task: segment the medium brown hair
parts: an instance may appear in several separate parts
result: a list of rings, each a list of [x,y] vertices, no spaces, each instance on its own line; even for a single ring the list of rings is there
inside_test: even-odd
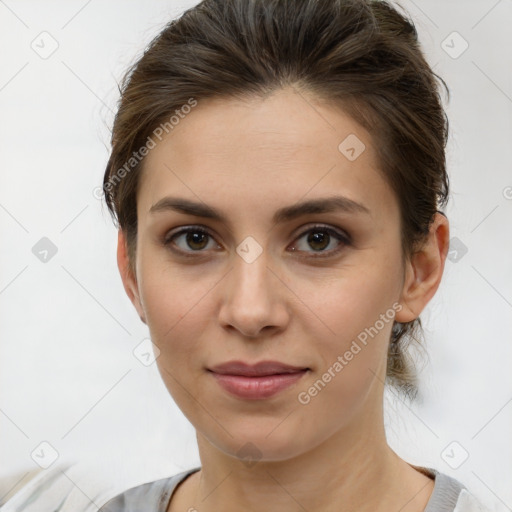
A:
[[[425,238],[436,213],[448,200],[449,183],[445,163],[445,149],[448,137],[448,119],[443,108],[436,79],[449,91],[443,79],[433,72],[422,53],[414,23],[388,2],[365,0],[205,0],[169,23],[151,42],[140,59],[128,69],[120,85],[121,97],[112,130],[112,151],[104,174],[103,188],[108,209],[126,235],[130,264],[134,271],[137,234],[137,192],[144,161],[139,155],[160,125],[169,126],[169,119],[193,101],[214,97],[247,97],[253,95],[266,95],[280,88],[290,86],[339,106],[370,133],[379,158],[381,172],[392,188],[399,204],[403,261],[411,256]],[[418,335],[422,333],[421,319],[406,323],[394,322],[388,353],[387,379],[411,397],[416,393],[416,371],[408,349],[411,341],[419,342]]]

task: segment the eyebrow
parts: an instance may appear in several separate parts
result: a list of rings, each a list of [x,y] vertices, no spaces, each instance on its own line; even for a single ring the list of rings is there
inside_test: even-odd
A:
[[[329,213],[339,211],[349,213],[371,215],[370,210],[362,204],[343,196],[328,196],[330,197],[312,199],[289,206],[283,207],[276,211],[272,219],[273,223],[277,224],[289,221],[307,214],[316,214]],[[185,214],[212,219],[225,223],[228,223],[225,215],[218,210],[204,203],[192,201],[188,199],[175,197],[164,197],[151,207],[149,211],[151,213],[170,211],[174,211]]]

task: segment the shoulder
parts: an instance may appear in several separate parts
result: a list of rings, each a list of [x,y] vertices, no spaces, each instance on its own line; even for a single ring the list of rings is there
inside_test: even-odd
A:
[[[77,464],[63,464],[52,468],[40,471],[27,482],[20,486],[15,492],[0,508],[4,512],[39,512],[51,510],[57,510],[61,512],[84,512],[92,511],[92,504],[105,500],[106,492],[97,484],[91,489],[87,487],[88,474]],[[86,494],[83,489],[88,490]]]
[[[149,482],[136,486],[124,491],[111,499],[100,508],[97,512],[138,512],[143,509],[147,512],[166,512],[170,498],[177,485],[189,475],[201,469],[197,467],[179,473],[173,476]]]
[[[466,488],[463,484],[454,478],[433,469],[426,470],[435,478],[435,482],[434,489],[424,512],[489,512]]]
[[[460,494],[454,512],[490,512],[489,509],[485,508],[478,500],[465,489],[463,489]]]
[[[190,474],[201,468],[196,468],[184,471],[173,476],[139,485],[116,495],[111,486],[105,486],[105,480],[108,476],[108,472],[95,466],[82,465],[78,464],[62,465],[54,468],[41,471],[4,503],[0,505],[1,512],[41,512],[45,511],[74,512],[141,512],[165,512],[172,493],[178,484]]]

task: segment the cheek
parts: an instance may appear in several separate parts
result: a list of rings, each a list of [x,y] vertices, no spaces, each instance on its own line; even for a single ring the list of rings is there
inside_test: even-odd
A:
[[[207,321],[211,318],[211,312],[207,311],[208,303],[208,293],[214,289],[216,282],[214,276],[209,277],[199,273],[191,267],[176,267],[162,255],[148,250],[146,253],[142,250],[139,256],[139,290],[152,340],[155,345],[159,348],[162,359],[168,364],[175,366],[185,362],[187,357],[190,357],[201,338],[200,334],[205,329]]]
[[[297,317],[294,321],[300,323],[302,329],[314,329],[316,335],[313,339],[338,351],[341,350],[361,333],[373,326],[382,316],[387,314],[384,329],[380,321],[377,327],[381,330],[391,330],[394,313],[393,305],[399,297],[399,281],[400,269],[396,261],[380,259],[373,253],[361,257],[356,264],[347,264],[327,274],[325,273],[313,284],[311,276],[299,279],[294,278],[293,288],[303,304],[300,315],[296,312]]]
[[[379,290],[372,286],[366,286],[364,280],[359,279],[352,282],[346,279],[344,287],[336,287],[328,293],[317,298],[322,307],[318,309],[322,318],[334,333],[325,334],[326,328],[322,329],[323,335],[312,333],[310,353],[315,357],[318,364],[310,378],[297,390],[296,401],[302,406],[301,413],[305,419],[303,426],[304,436],[313,435],[317,426],[315,421],[309,422],[307,418],[325,417],[327,410],[329,415],[325,428],[334,430],[341,425],[346,425],[368,405],[369,396],[377,396],[385,378],[388,344],[395,312],[391,295],[383,288]]]
[[[372,262],[366,265],[362,257],[359,264],[338,269],[336,273],[317,283],[316,287],[311,287],[311,281],[304,280],[297,288],[299,296],[307,297],[307,308],[303,308],[303,314],[296,316],[301,330],[309,333],[308,337],[312,346],[311,353],[317,357],[318,365],[316,379],[320,378],[317,387],[322,398],[318,403],[333,401],[346,411],[352,408],[369,389],[377,375],[383,379],[383,366],[386,362],[389,338],[398,306],[398,283],[400,269],[395,260],[383,258],[379,259],[370,254],[368,260]],[[307,391],[306,401],[318,391],[312,389],[310,394],[303,386],[300,391]]]
[[[164,271],[159,273],[153,266],[151,272],[147,272],[141,287],[147,323],[152,341],[160,351],[156,363],[163,382],[173,399],[186,417],[194,424],[197,420],[197,402],[190,397],[197,395],[196,383],[207,361],[213,360],[209,344],[204,342],[204,334],[207,330],[207,321],[212,318],[212,312],[208,310],[208,291],[213,288],[214,282],[209,287],[208,278],[203,278],[203,282],[192,282],[190,276],[185,276],[177,272]]]

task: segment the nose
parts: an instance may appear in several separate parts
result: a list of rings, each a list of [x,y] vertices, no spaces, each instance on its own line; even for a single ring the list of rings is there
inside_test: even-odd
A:
[[[265,251],[254,261],[248,262],[235,253],[233,267],[223,281],[222,295],[223,301],[219,314],[219,320],[222,326],[227,329],[235,329],[245,337],[250,338],[260,338],[268,335],[273,331],[278,332],[286,328],[289,321],[289,313],[286,301],[286,294],[290,293],[277,271],[269,267]]]

